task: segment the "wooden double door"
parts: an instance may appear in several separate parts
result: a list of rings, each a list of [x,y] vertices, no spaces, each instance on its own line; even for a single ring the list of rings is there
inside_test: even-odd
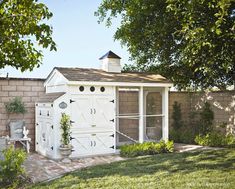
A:
[[[115,100],[113,95],[88,95],[90,94],[84,95],[78,94],[80,95],[71,95],[71,121],[72,125],[71,130],[71,142],[73,146],[73,150],[72,157],[78,157],[82,156],[102,154],[113,153],[115,152]]]

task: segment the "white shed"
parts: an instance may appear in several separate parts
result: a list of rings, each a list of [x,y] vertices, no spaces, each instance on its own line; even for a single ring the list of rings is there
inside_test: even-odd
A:
[[[138,142],[143,142],[147,140],[145,136],[145,121],[146,117],[162,117],[162,139],[168,140],[168,90],[173,84],[160,75],[143,73],[121,73],[120,57],[110,51],[106,54],[100,58],[101,62],[101,69],[67,68],[55,67],[45,81],[46,92],[45,96],[42,96],[36,104],[36,151],[50,158],[57,159],[61,158],[59,150],[60,142],[60,125],[61,113],[65,113],[70,115],[72,127],[71,130],[71,142],[73,147],[73,151],[71,157],[74,158],[85,156],[107,154],[115,153],[117,144],[117,135],[121,135],[135,141],[126,134],[119,131],[119,118],[132,119],[134,118],[139,120],[139,124],[138,128],[139,136]],[[119,115],[119,90],[124,89],[134,89],[138,91],[139,95],[138,99],[139,112],[134,115]],[[157,115],[146,115],[146,109],[145,94],[149,91],[157,91],[161,93],[162,97],[162,113]]]

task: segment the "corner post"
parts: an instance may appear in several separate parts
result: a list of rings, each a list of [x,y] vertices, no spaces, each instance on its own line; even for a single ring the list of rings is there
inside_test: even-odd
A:
[[[162,139],[166,141],[168,140],[169,136],[169,115],[168,110],[169,106],[168,108],[169,94],[168,95],[169,90],[168,87],[164,87],[162,93],[162,115],[163,113],[162,121]]]
[[[144,109],[144,95],[143,86],[141,86],[139,90],[139,143],[143,143],[144,141],[144,115],[143,117]]]
[[[119,86],[115,87],[115,118],[116,116],[115,122],[116,120],[115,125],[115,135],[116,139],[115,141],[116,145],[115,145],[116,147],[119,143],[119,136],[118,136],[116,131],[119,131],[119,117],[118,119],[119,113],[119,87],[117,87]]]

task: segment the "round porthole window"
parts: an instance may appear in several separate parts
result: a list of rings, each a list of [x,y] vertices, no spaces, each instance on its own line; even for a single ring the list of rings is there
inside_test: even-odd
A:
[[[105,91],[105,87],[101,87],[100,90],[102,92],[104,92]]]
[[[90,91],[93,92],[95,91],[95,87],[93,85],[91,88],[90,86]]]
[[[84,90],[84,86],[80,86],[79,89],[82,93]]]

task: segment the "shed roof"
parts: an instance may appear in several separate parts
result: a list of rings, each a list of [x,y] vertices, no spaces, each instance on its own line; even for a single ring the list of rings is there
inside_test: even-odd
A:
[[[64,94],[66,94],[64,92],[61,92],[57,93],[49,93],[42,96],[35,102],[39,103],[52,103],[58,98]]]
[[[119,82],[140,83],[172,83],[164,77],[158,74],[150,73],[129,72],[115,73],[107,72],[100,69],[84,68],[71,68],[55,67],[54,69],[58,70],[64,77],[70,81],[82,81],[109,82]]]

